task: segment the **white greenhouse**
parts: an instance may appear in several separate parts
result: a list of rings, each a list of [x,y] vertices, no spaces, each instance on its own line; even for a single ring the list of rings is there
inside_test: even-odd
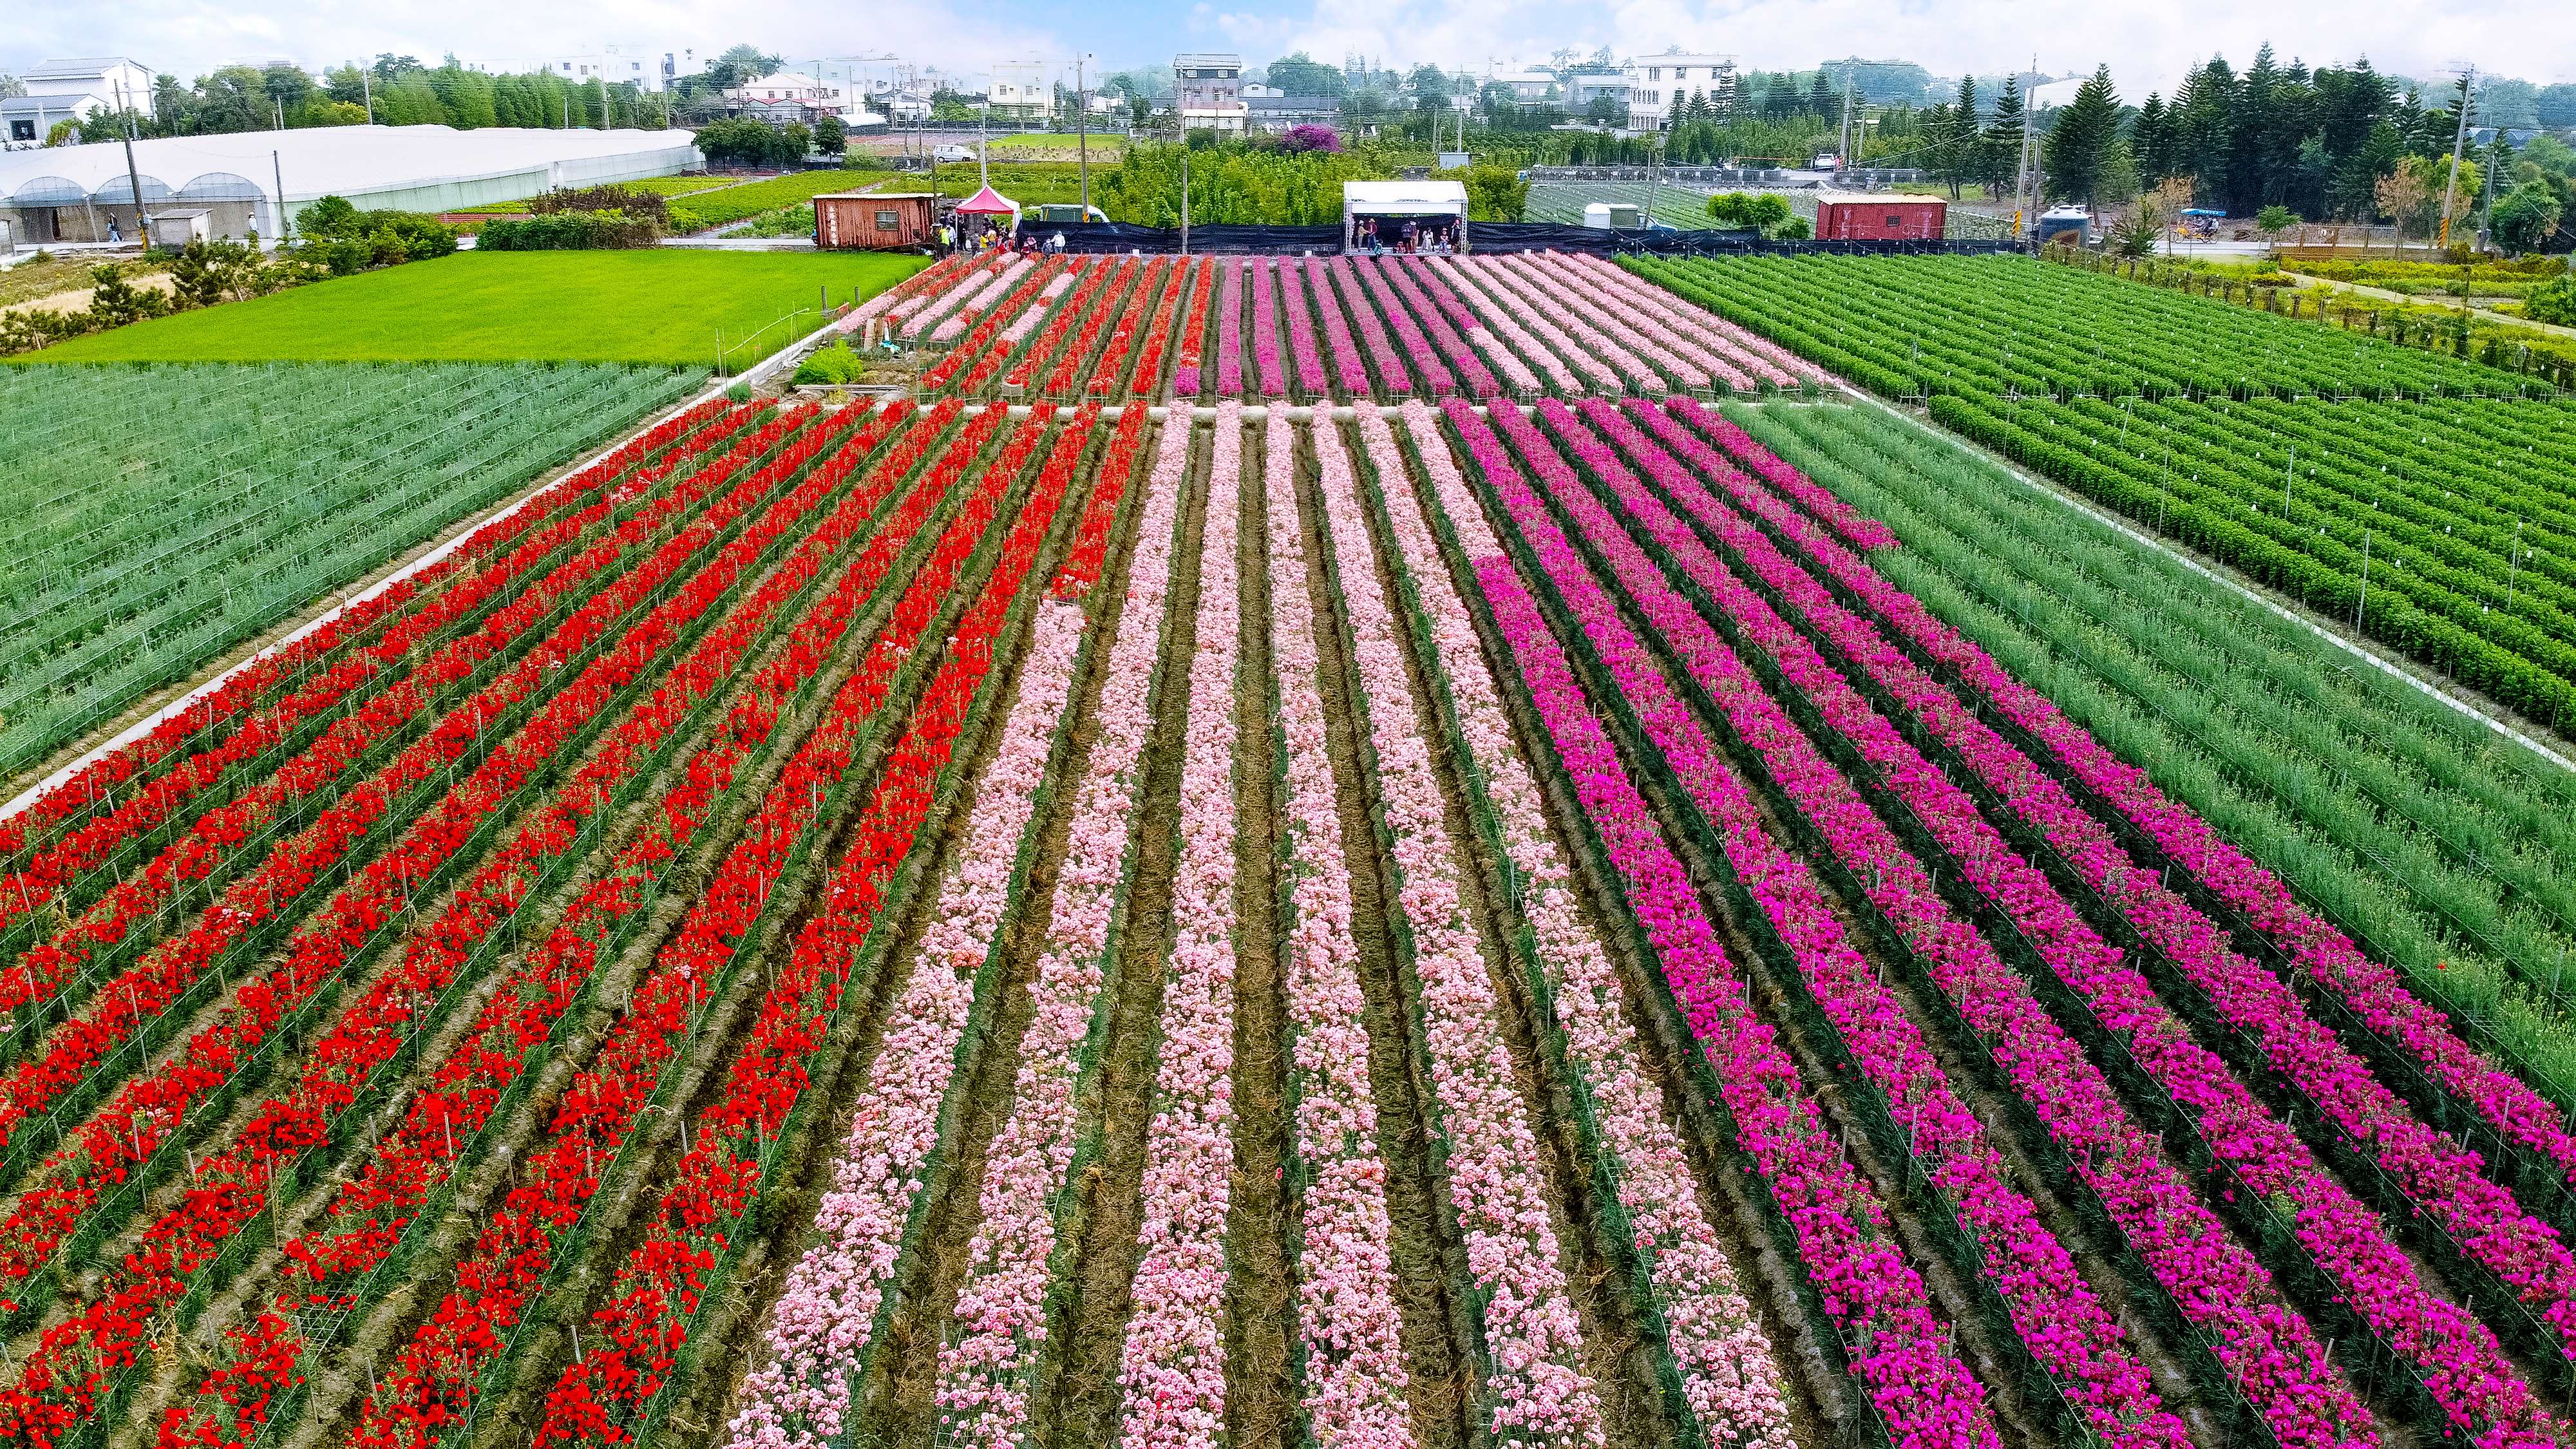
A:
[[[136,180],[146,215],[168,210],[205,210],[207,229],[218,236],[276,238],[281,201],[288,215],[326,194],[343,197],[359,208],[441,212],[533,196],[556,187],[596,185],[679,173],[705,165],[688,131],[484,128],[464,131],[437,125],[383,127],[362,125],[136,140],[130,181],[126,145],[116,142],[0,152],[0,227],[21,246],[107,240],[112,222],[124,239],[137,236]]]

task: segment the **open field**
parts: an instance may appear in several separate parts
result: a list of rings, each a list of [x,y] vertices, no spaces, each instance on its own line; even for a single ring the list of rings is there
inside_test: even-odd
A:
[[[399,594],[324,624],[0,823],[0,1425],[100,1425],[95,1442],[294,1446],[1398,1445],[1696,1449],[2562,1445],[2576,1385],[2576,1054],[2552,952],[2576,936],[2576,770],[2361,658],[2313,622],[1896,410],[1846,393],[1828,365],[1900,370],[1877,336],[1800,285],[1545,255],[1460,261],[1154,257],[936,264],[843,319],[874,357],[928,363],[905,400],[703,402],[636,432]],[[2108,397],[1975,324],[2077,308],[2033,269],[1994,269],[1904,365],[2006,420],[2196,407],[2284,434],[2370,409],[2386,428],[2302,446],[2396,467],[2445,426],[2523,443],[2560,402],[2479,395],[2480,375],[2405,353],[2407,398],[2326,403],[2274,383],[2392,359],[2312,353],[2212,323],[2197,367],[2250,384],[2233,399],[2153,344],[2090,359]],[[1833,272],[1847,306],[1940,271]]]
[[[307,285],[276,294],[129,326],[10,359],[24,365],[103,361],[581,361],[712,367],[722,332],[729,368],[746,365],[811,330],[820,295],[827,290],[834,306],[872,295],[916,270],[919,258],[851,255],[721,254],[655,251],[468,254]],[[802,323],[774,327],[744,347],[740,339],[801,308],[810,310]]]
[[[671,203],[670,224],[675,235],[701,232],[770,211],[808,201],[814,196],[830,192],[857,191],[889,184],[890,173],[875,169],[797,172],[709,192]]]

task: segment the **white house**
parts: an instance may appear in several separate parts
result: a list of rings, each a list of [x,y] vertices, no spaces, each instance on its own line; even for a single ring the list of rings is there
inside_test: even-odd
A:
[[[755,106],[770,108],[784,105],[801,106],[818,116],[833,115],[847,120],[862,109],[844,85],[795,71],[780,71],[746,83],[723,93],[730,107],[745,108]]]
[[[12,145],[42,144],[54,126],[65,120],[85,121],[98,113],[130,110],[148,113],[152,103],[153,74],[139,63],[120,57],[47,60],[22,75],[26,95],[0,99],[0,140]]]
[[[1668,124],[1674,112],[1696,95],[1716,104],[1730,104],[1736,92],[1735,58],[1730,55],[1676,52],[1636,58],[1627,68],[1631,125],[1638,129],[1662,129]]]
[[[997,121],[1043,122],[1052,112],[1055,97],[1044,63],[1034,61],[1004,61],[991,64],[986,96],[992,118]]]
[[[1173,61],[1178,90],[1179,112],[1184,129],[1208,129],[1239,134],[1245,130],[1248,108],[1242,94],[1242,62],[1239,55],[1218,53],[1181,53]]]
[[[1553,72],[1537,68],[1510,68],[1491,74],[1488,82],[1506,87],[1514,101],[1525,103],[1544,102],[1556,93],[1559,81]]]

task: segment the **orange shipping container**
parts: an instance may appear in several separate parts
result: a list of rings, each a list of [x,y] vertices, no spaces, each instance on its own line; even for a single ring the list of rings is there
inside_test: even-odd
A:
[[[931,193],[828,193],[814,196],[817,246],[824,249],[901,249],[929,244],[934,240],[937,198]]]
[[[1815,236],[1823,240],[1936,240],[1943,237],[1947,203],[1936,198],[1890,196],[1818,202]]]

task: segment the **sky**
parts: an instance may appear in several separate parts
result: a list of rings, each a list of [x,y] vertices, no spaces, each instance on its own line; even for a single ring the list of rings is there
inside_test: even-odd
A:
[[[2266,39],[2283,59],[2344,63],[2365,54],[2383,71],[2430,78],[2464,63],[2541,84],[2576,82],[2576,6],[2557,0],[2275,0],[2261,7],[2200,0],[2125,5],[2039,0],[1184,0],[875,0],[844,6],[801,0],[213,0],[101,5],[97,0],[11,0],[11,21],[0,29],[0,73],[50,58],[122,53],[153,69],[191,77],[227,63],[290,59],[314,68],[380,52],[478,60],[533,60],[556,54],[679,52],[683,66],[741,40],[796,58],[890,56],[973,79],[991,62],[1030,60],[1067,68],[1080,51],[1109,68],[1166,61],[1176,49],[1234,50],[1256,64],[1297,49],[1332,62],[1353,51],[1405,67],[1424,61],[1482,72],[1489,62],[1540,61],[1560,46],[1640,56],[1674,47],[1734,54],[1745,69],[1804,69],[1829,56],[1912,60],[1943,76],[2036,68],[2057,76],[2108,64],[2126,100],[2165,90],[2215,50],[2241,68]]]

